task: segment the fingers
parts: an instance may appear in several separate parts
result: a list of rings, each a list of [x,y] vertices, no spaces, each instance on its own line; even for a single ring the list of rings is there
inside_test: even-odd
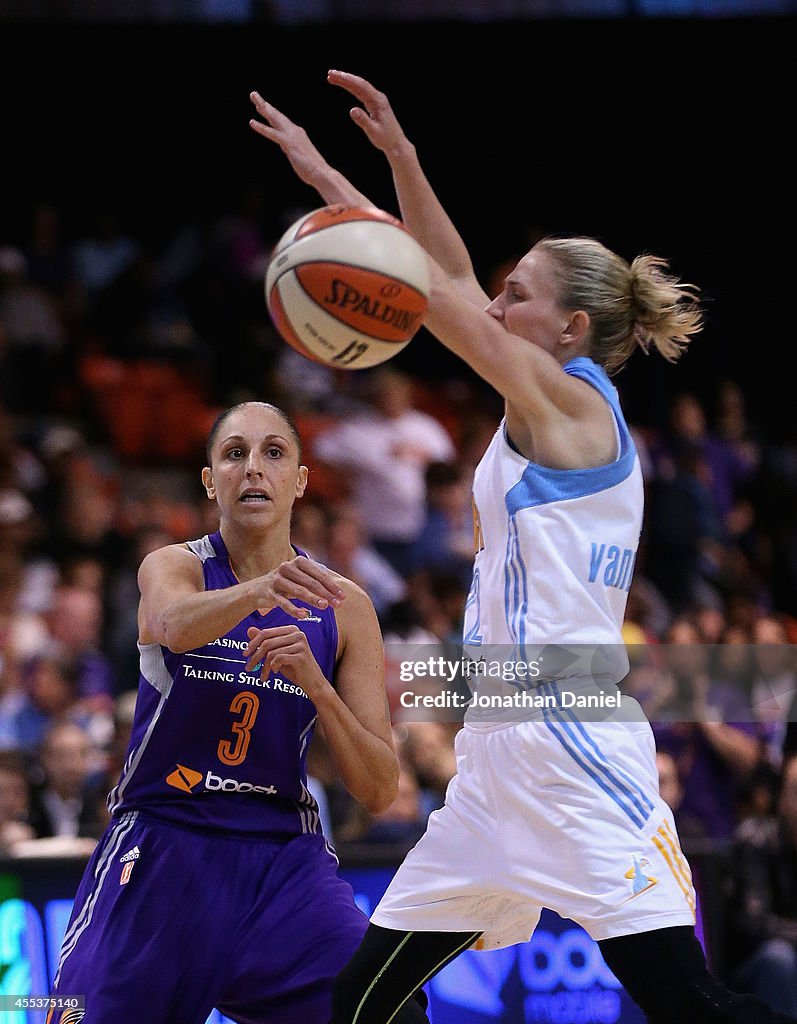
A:
[[[274,572],[263,578],[263,590],[259,596],[258,609],[264,614],[277,606],[296,619],[306,619],[312,612],[294,603],[300,601],[321,610],[339,607],[345,597],[335,574],[324,566],[304,556],[298,556],[292,560],[284,562]]]
[[[248,630],[249,643],[244,651],[247,671],[254,671],[262,662],[265,675],[284,661],[287,656],[296,656],[310,651],[306,635],[297,626],[288,625],[259,630],[253,627]]]
[[[297,619],[305,619],[312,613],[306,608],[295,604],[287,598],[273,591],[269,596],[268,602],[258,608],[258,612],[264,616],[277,607],[293,617]],[[312,599],[307,602],[312,603],[317,599]],[[305,599],[298,595],[294,595],[301,599]]]
[[[250,99],[258,113],[267,123],[252,118],[249,123],[256,132],[274,141],[280,132],[296,127],[280,110],[267,101],[257,91],[251,91]]]
[[[322,565],[303,556],[299,556],[291,561],[281,564],[278,579],[287,581],[291,586],[282,585],[279,590],[286,597],[303,600],[322,609],[328,606],[339,607],[345,596],[337,581],[336,575]]]
[[[329,70],[327,77],[329,83],[343,88],[363,103],[367,105],[368,100],[374,101],[380,95],[373,85],[362,77],[338,70]]]

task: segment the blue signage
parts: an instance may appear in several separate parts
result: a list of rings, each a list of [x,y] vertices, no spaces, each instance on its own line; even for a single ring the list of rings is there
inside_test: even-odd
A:
[[[530,942],[488,952],[464,952],[427,984],[431,1024],[643,1024],[644,1019],[606,965],[595,942],[578,926],[546,910]],[[13,885],[14,895],[0,902],[0,995],[47,994],[56,969],[59,952],[72,904],[73,880],[64,876],[59,887],[50,874],[46,887],[26,882],[25,886]],[[359,907],[369,914],[383,894],[394,872],[389,868],[341,868],[341,874],[353,885]],[[3,1012],[3,1024],[44,1024],[45,1011],[9,1010]],[[234,1024],[215,1011],[206,1024]],[[71,895],[54,895],[59,888]]]

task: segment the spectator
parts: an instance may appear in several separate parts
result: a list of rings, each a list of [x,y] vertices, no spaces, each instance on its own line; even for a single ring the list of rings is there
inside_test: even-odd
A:
[[[358,513],[352,507],[339,507],[333,514],[328,530],[325,562],[328,566],[361,586],[371,598],[378,616],[383,617],[391,605],[405,598],[407,591],[406,581],[380,553],[370,544]]]
[[[29,822],[30,810],[30,789],[24,761],[21,757],[6,753],[0,756],[0,857],[14,855],[18,844],[34,837],[34,832]]]
[[[673,623],[667,635],[666,659],[668,668],[675,678],[678,719],[668,722],[652,723],[658,749],[669,752],[675,760],[684,790],[681,812],[697,819],[702,823],[709,838],[719,844],[730,843],[736,824],[737,802],[742,784],[751,776],[759,762],[759,745],[751,708],[745,694],[725,680],[712,677],[709,648],[701,642],[700,634],[690,620],[682,618]]]
[[[11,720],[17,747],[31,754],[38,748],[49,729],[59,720],[78,720],[78,699],[74,667],[68,660],[53,651],[34,656],[24,664],[22,675],[24,698],[23,703]]]
[[[83,292],[84,301],[89,310],[98,295],[115,281],[134,262],[141,250],[140,242],[120,230],[116,211],[109,207],[96,210],[93,224],[84,236],[76,241],[72,249],[71,258],[75,277]]]
[[[51,293],[30,279],[28,262],[22,250],[4,245],[0,249],[0,339],[5,339],[6,350],[2,362],[2,400],[12,412],[28,415],[50,413],[60,405],[57,386],[63,371],[62,361],[66,344],[66,336],[58,307]],[[29,372],[32,365],[36,366],[36,374]]]
[[[435,418],[413,407],[412,380],[400,371],[389,368],[378,368],[371,378],[372,409],[362,414],[356,415],[319,434],[315,442],[315,455],[329,465],[345,470],[350,476],[353,501],[362,516],[364,526],[376,549],[403,575],[409,572],[413,545],[422,529],[425,509],[425,471],[432,461],[454,461],[456,451],[450,435]]]
[[[443,804],[447,787],[456,772],[456,759],[454,751],[454,738],[460,727],[459,723],[427,720],[406,722],[402,725],[406,732],[402,750],[407,761],[412,766],[422,790],[427,814]]]
[[[749,817],[739,825],[734,850],[734,901],[733,929],[738,966],[733,982],[738,990],[763,996],[773,1008],[792,1017],[797,1016],[797,862],[797,758],[791,758],[784,767],[776,815],[766,817]]]
[[[753,628],[755,667],[752,688],[752,700],[754,713],[767,738],[770,757],[774,766],[779,769],[786,742],[789,722],[797,705],[797,665],[795,661],[793,646],[789,644],[785,621],[777,615],[760,616]]]
[[[328,533],[328,525],[327,514],[321,502],[305,496],[302,501],[294,509],[291,526],[293,542],[299,548],[318,561],[325,562]]]
[[[107,793],[104,776],[92,776],[91,763],[92,750],[88,735],[78,726],[69,722],[59,722],[52,725],[44,735],[38,753],[38,778],[33,788],[31,822],[37,838],[64,837],[99,839],[108,820],[103,801]]]
[[[62,585],[56,591],[48,617],[48,626],[52,637],[59,645],[71,663],[77,679],[77,695],[95,710],[111,715],[116,688],[110,661],[100,648],[104,619],[102,601],[96,593]]]
[[[663,441],[653,450],[656,475],[671,473],[673,464],[678,462],[684,453],[698,456],[706,473],[706,482],[717,514],[722,522],[732,509],[740,487],[751,479],[756,467],[755,452],[708,431],[705,411],[694,394],[682,393],[676,397],[672,407],[670,422]]]
[[[465,587],[469,587],[473,568],[474,532],[469,481],[460,467],[453,462],[431,462],[425,471],[426,503],[426,518],[412,549],[410,563],[413,570],[432,568],[446,571],[461,580]]]
[[[698,818],[691,814],[682,812],[684,789],[680,778],[676,761],[670,753],[662,750],[657,751],[656,760],[659,778],[660,794],[673,812],[678,835],[683,849],[688,854],[695,851],[695,847],[706,843],[707,833],[705,824]]]

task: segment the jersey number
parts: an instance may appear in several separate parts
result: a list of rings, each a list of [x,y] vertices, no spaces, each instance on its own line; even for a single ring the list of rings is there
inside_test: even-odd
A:
[[[229,709],[231,713],[240,714],[240,720],[232,724],[233,739],[224,739],[219,742],[217,754],[220,761],[227,765],[239,765],[245,760],[251,738],[251,731],[254,725],[259,709],[259,696],[248,692],[240,692],[233,698]]]

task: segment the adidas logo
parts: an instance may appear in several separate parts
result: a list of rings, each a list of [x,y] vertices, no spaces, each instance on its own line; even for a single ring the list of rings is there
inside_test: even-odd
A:
[[[136,846],[129,851],[120,858],[120,863],[124,863],[131,862],[136,860],[140,858],[141,853],[139,848],[140,847]]]

